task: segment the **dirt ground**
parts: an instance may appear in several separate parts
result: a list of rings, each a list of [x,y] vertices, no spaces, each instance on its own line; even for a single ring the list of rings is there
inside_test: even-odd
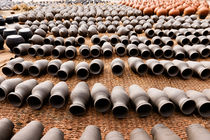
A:
[[[114,117],[110,111],[104,114],[96,112],[93,106],[89,106],[87,112],[84,116],[78,117],[69,113],[70,100],[63,108],[59,109],[52,108],[47,102],[40,110],[33,110],[24,103],[23,107],[18,108],[14,107],[6,101],[2,101],[4,102],[0,102],[0,119],[4,117],[11,119],[15,125],[15,132],[16,132],[23,127],[28,123],[33,120],[38,120],[42,122],[45,127],[44,133],[52,127],[56,127],[62,130],[65,134],[65,140],[75,140],[79,138],[87,125],[95,125],[99,126],[101,130],[102,135],[103,139],[107,133],[113,130],[117,130],[123,134],[126,140],[128,140],[130,132],[135,128],[142,128],[146,130],[149,134],[153,126],[158,123],[162,123],[170,128],[184,140],[187,140],[187,136],[185,130],[187,126],[193,123],[199,123],[206,127],[206,128],[210,130],[210,119],[200,117],[196,112],[193,115],[185,116],[177,109],[171,117],[166,118],[162,117],[154,110],[151,115],[145,118],[139,118],[137,114],[134,110],[129,107],[129,113],[126,119],[118,119]],[[164,75],[158,76],[147,74],[141,77],[135,74],[129,69],[127,61],[128,57],[121,57],[125,63],[125,70],[122,76],[118,77],[112,74],[110,66],[111,61],[118,56],[114,54],[112,58],[105,58],[101,56],[100,58],[105,63],[104,72],[98,76],[93,76],[87,79],[86,81],[91,89],[95,82],[100,82],[109,88],[110,93],[113,87],[119,85],[124,87],[126,91],[128,91],[128,87],[133,84],[137,84],[146,90],[151,87],[162,89],[166,86],[176,87],[182,89],[186,91],[191,89],[201,91],[206,88],[210,88],[210,79],[204,81],[199,79],[200,78],[193,77],[188,80],[184,80],[179,77],[170,78]],[[47,80],[51,80],[55,84],[59,82],[59,79],[48,74],[39,77],[25,76],[16,75],[12,77],[5,77],[8,78],[12,78],[19,77],[25,80],[32,78],[34,78],[39,82]],[[7,48],[0,52],[0,68],[14,55],[10,53]],[[74,75],[66,81],[69,86],[69,90],[72,90],[75,86],[80,80]],[[92,59],[85,59],[81,56],[77,56],[73,61],[77,64],[82,61],[85,61],[89,63]],[[24,56],[24,59],[34,61],[40,59],[41,57]],[[86,44],[91,45],[89,37],[86,41]],[[45,57],[46,59],[51,60],[55,58],[51,57]],[[63,57],[62,62],[67,61],[67,59]],[[4,76],[1,71],[0,76]],[[199,59],[198,61],[204,60],[204,59]],[[205,60],[210,61],[210,58]]]

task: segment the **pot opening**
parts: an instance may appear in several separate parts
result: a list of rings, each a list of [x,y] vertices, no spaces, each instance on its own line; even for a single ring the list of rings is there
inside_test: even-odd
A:
[[[126,117],[128,113],[128,109],[126,107],[122,106],[118,106],[114,108],[113,111],[114,116],[116,116],[118,118],[122,118]]]
[[[189,44],[190,43],[189,39],[185,38],[182,40],[182,44],[185,45]]]
[[[66,51],[66,56],[70,58],[72,58],[76,55],[75,54],[73,50],[70,50]]]
[[[192,44],[196,44],[199,43],[199,39],[196,37],[192,39]]]
[[[89,74],[89,72],[85,69],[79,69],[77,72],[77,76],[80,78],[87,78]]]
[[[210,53],[210,50],[206,48],[204,48],[201,53],[202,56],[204,57],[208,57]]]
[[[111,57],[112,55],[112,51],[110,50],[105,50],[104,52],[104,56],[107,57]]]
[[[112,38],[111,40],[111,44],[117,44],[118,40],[117,38]]]
[[[22,103],[21,99],[16,95],[14,94],[9,94],[8,97],[9,102],[14,106],[18,106],[17,107],[21,105]]]
[[[58,69],[58,67],[54,65],[50,65],[49,67],[48,65],[48,72],[49,74],[53,74],[53,75],[57,73]]]
[[[69,110],[73,115],[77,115],[78,116],[83,115],[85,112],[85,108],[84,108],[80,106],[71,106]]]
[[[100,65],[96,63],[92,64],[90,67],[90,71],[94,73],[92,74],[96,73],[99,73],[101,69]]]
[[[204,69],[201,73],[201,78],[204,79],[208,79],[210,76],[210,70],[208,69]]]
[[[61,96],[57,95],[53,95],[50,99],[50,103],[53,107],[57,108],[61,108],[65,103],[65,101]]]
[[[163,55],[163,51],[161,49],[157,49],[159,50],[155,51],[154,56],[155,54],[155,57],[159,58]]]
[[[14,65],[14,71],[19,74],[21,74],[24,70],[24,68],[22,64],[18,63]]]
[[[40,108],[42,104],[39,98],[32,96],[28,98],[27,101],[29,106],[34,109],[39,109]]]
[[[59,51],[55,49],[52,51],[52,55],[55,57],[59,57],[60,55]]]
[[[184,70],[183,71],[181,74],[184,79],[188,79],[188,78],[192,77],[193,72],[192,69],[188,68]]]
[[[83,56],[88,57],[90,55],[90,51],[87,49],[83,49],[81,53]]]
[[[44,56],[45,54],[43,49],[39,48],[37,51],[38,55],[40,56]]]
[[[33,56],[37,55],[36,54],[36,50],[33,48],[29,48],[28,51],[29,54]]]
[[[201,116],[205,117],[209,117],[210,115],[210,103],[208,102],[206,103],[205,103],[202,105],[201,106],[199,110],[199,111],[201,115]]]
[[[117,54],[123,55],[125,52],[126,51],[124,47],[121,47],[117,48],[116,52],[117,50]]]
[[[171,66],[168,70],[168,75],[171,76],[176,76],[177,75],[179,71],[178,67],[174,66]]]
[[[93,40],[93,44],[99,44],[100,42],[100,38],[94,38]]]
[[[129,53],[130,56],[138,56],[138,49],[133,48],[133,49],[130,50]]]
[[[149,58],[151,54],[150,51],[143,51],[141,54],[142,58]]]
[[[121,44],[122,42],[124,45],[128,45],[129,41],[128,43],[128,40],[122,40]]]
[[[154,74],[159,74],[157,75],[162,74],[163,70],[164,72],[164,67],[160,64],[158,64],[154,66],[153,70]]]
[[[167,103],[163,105],[160,109],[160,114],[165,117],[169,117],[174,111],[174,105],[171,103]]]
[[[195,110],[195,106],[196,106],[195,102],[193,100],[189,100],[185,102],[182,107],[181,110],[184,114],[189,115]]]
[[[178,53],[175,57],[176,59],[181,60],[185,58],[185,54],[183,53]]]
[[[203,39],[201,42],[202,44],[207,45],[209,42],[209,40],[207,39]]]
[[[143,74],[146,73],[148,68],[146,64],[143,64],[139,66],[137,70],[137,71],[139,74]]]
[[[113,74],[118,75],[119,75],[123,72],[123,68],[119,65],[116,65],[112,67],[112,70]]]
[[[14,48],[13,50],[16,55],[20,55],[21,53],[19,48]]]
[[[164,57],[166,58],[170,58],[173,57],[173,51],[171,50],[166,50],[164,53]]]
[[[62,80],[67,80],[68,76],[68,75],[65,71],[59,70],[57,76],[58,74],[59,79]]]
[[[109,100],[104,98],[100,99],[96,101],[94,107],[95,105],[96,110],[100,112],[105,112],[109,109],[111,105]]]
[[[174,42],[170,40],[170,41],[167,42],[168,47],[169,46],[173,46],[174,44]]]
[[[151,112],[152,108],[152,106],[148,104],[144,104],[144,105],[139,106],[137,110],[137,114],[138,113],[140,117],[144,117],[148,116]]]
[[[199,58],[199,53],[196,52],[192,54],[191,53],[190,58],[191,60],[195,60]]]
[[[4,67],[3,66],[2,71],[6,76],[12,76],[13,75],[13,71],[9,68],[8,67]]]
[[[45,38],[44,41],[45,44],[50,44],[50,40],[47,38]]]
[[[100,51],[98,49],[95,49],[91,50],[91,52],[92,56],[97,57],[100,55]]]
[[[81,37],[78,39],[78,42],[80,45],[85,43],[85,39]]]
[[[29,67],[29,73],[33,76],[38,76],[40,72],[38,68],[36,66],[33,66]]]

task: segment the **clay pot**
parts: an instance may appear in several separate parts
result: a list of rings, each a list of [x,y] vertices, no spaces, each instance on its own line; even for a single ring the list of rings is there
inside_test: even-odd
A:
[[[29,39],[30,42],[34,44],[43,45],[44,43],[44,38],[42,36],[35,34]]]
[[[90,97],[90,93],[88,84],[85,82],[79,82],[74,88],[71,93],[70,98],[72,103],[69,108],[69,111],[74,115],[80,116],[81,115],[85,114],[86,110],[86,107],[89,101]]]
[[[142,43],[141,42],[138,46],[139,54],[140,52],[141,57],[145,59],[149,58],[151,54],[150,50],[147,45],[146,45]]]
[[[49,44],[44,44],[46,45],[43,45],[37,49],[37,55],[41,56],[42,57],[51,55],[51,53],[54,48],[54,46]]]
[[[153,137],[153,139],[158,140],[170,140],[168,139],[173,140],[181,140],[181,138],[171,130],[167,127],[162,124],[157,124],[152,128],[151,132]]]
[[[197,15],[198,14],[200,19],[204,19],[208,16],[209,10],[208,8],[203,6],[204,7],[199,7],[197,11]]]
[[[196,105],[194,101],[191,99],[189,99],[184,91],[176,88],[169,87],[165,87],[163,90],[174,103],[179,106],[180,109],[183,114],[188,115],[192,114],[195,109],[195,105]]]
[[[55,37],[54,43],[57,47],[59,45],[64,45],[64,38],[62,37],[57,37],[56,39]]]
[[[183,79],[190,79],[188,78],[192,77],[193,71],[192,70],[186,62],[178,60],[173,60],[173,62],[172,60],[173,64],[179,68],[180,74]]]
[[[123,74],[124,68],[125,66],[124,61],[119,58],[114,59],[111,63],[111,65],[112,73],[117,76],[121,76]]]
[[[13,76],[14,74],[14,68],[15,64],[19,63],[24,61],[24,59],[20,57],[16,57],[18,58],[15,58],[6,63],[6,64],[7,65],[3,66],[2,71],[2,73],[6,75],[7,76]]]
[[[22,43],[20,44],[16,47],[13,48],[13,52],[14,52],[16,56],[22,56],[27,54],[28,53],[28,49],[29,49],[31,45],[28,43]]]
[[[28,70],[30,75],[37,77],[38,76],[45,73],[47,69],[47,64],[48,66],[49,61],[45,59],[43,59],[35,61],[33,65],[30,66]]]
[[[203,80],[205,80],[209,78],[210,76],[210,70],[207,68],[202,64],[198,62],[191,61],[187,61],[187,63],[192,70]]]
[[[65,62],[61,65],[59,71],[58,69],[57,75],[59,79],[65,81],[74,73],[75,63],[72,61],[68,61],[66,62]]]
[[[14,47],[19,45],[20,44],[25,42],[24,38],[22,36],[18,35],[10,35],[8,36],[7,36],[6,40],[6,44],[12,53],[13,51],[13,49]]]
[[[174,104],[170,101],[167,95],[167,94],[160,90],[155,88],[150,88],[147,92],[150,98],[154,105],[158,108],[158,112],[164,117],[168,117],[172,115],[175,109],[175,108]]]
[[[49,139],[58,140],[64,140],[64,133],[60,130],[56,128],[51,128],[51,129],[47,131],[47,133],[39,140],[51,140]]]
[[[13,131],[14,125],[12,121],[6,118],[2,118],[1,120],[0,118],[0,132],[1,130],[0,139],[2,140],[6,140],[10,139],[13,133]]]
[[[171,61],[165,60],[161,60],[160,62],[164,67],[165,69],[165,73],[166,72],[168,76],[173,77],[177,76],[179,72],[179,71],[178,67],[174,65]]]
[[[137,140],[141,139],[146,140],[153,140],[151,138],[144,129],[139,128],[135,128],[135,129],[131,131],[130,136],[130,140]]]
[[[44,44],[49,44],[54,45],[54,40],[53,36],[49,36],[44,39]]]
[[[186,132],[189,140],[198,140],[196,139],[208,140],[210,136],[210,134],[208,130],[199,124],[193,124],[189,125],[186,129]]]
[[[65,52],[66,48],[65,46],[60,45],[58,46],[57,46],[53,49],[51,53],[53,57],[57,58],[61,58],[64,57]]]
[[[105,42],[104,44],[103,42],[102,49],[101,47],[103,55],[106,57],[111,57],[112,55],[113,50],[112,46],[109,42]]]
[[[124,140],[124,138],[122,134],[120,132],[116,131],[112,131],[110,132],[105,136],[105,140],[115,140],[113,139],[118,140]]]
[[[33,65],[33,62],[31,61],[21,61],[23,62],[19,62],[14,65],[14,73],[17,74],[21,74],[28,75],[29,74],[28,70],[31,65]]]
[[[123,87],[119,86],[115,86],[112,90],[111,95],[111,100],[113,104],[113,106],[112,111],[114,116],[118,118],[125,118],[127,116],[128,112],[128,106],[127,106],[129,102],[129,97],[125,91]]]
[[[14,78],[12,79],[7,79],[3,81],[0,85],[1,94],[0,101],[3,101],[7,96],[10,92],[14,91],[15,87],[20,83],[22,82],[22,79],[18,78]]]
[[[19,30],[18,33],[20,35],[24,38],[27,43],[29,40],[33,35],[32,30],[31,32],[30,28],[23,28]]]
[[[80,136],[80,140],[87,140],[87,138],[93,140],[101,140],[102,139],[101,136],[101,132],[99,128],[97,126],[93,125],[89,125],[85,128],[84,133],[83,131],[81,138]]]
[[[140,117],[144,117],[148,116],[151,112],[152,108],[152,106],[149,102],[149,98],[145,91],[140,87],[139,86],[134,84],[135,85],[131,85],[129,88],[129,94],[130,98],[134,104],[136,108],[135,109],[138,114]]]
[[[99,74],[103,71],[104,67],[104,64],[102,60],[98,59],[95,59],[91,61],[89,66],[90,72],[91,74],[95,75]]]
[[[197,110],[198,110],[198,113],[203,117],[210,117],[210,102],[206,96],[202,93],[194,90],[188,90],[186,93],[189,98],[195,101]]]
[[[179,45],[175,45],[173,48],[174,53],[174,57],[177,59],[181,60],[185,58],[185,51],[183,47]]]
[[[86,45],[81,45],[79,48],[79,52],[84,58],[88,58],[90,55],[90,48]]]
[[[44,130],[44,126],[40,123],[42,122],[36,121],[32,121],[29,123],[24,127],[17,132],[11,139],[12,140],[28,139],[32,140],[36,140],[41,139],[43,130]]]
[[[0,34],[0,50],[3,50],[4,48],[4,40],[2,36]]]
[[[52,107],[59,108],[63,107],[64,106],[69,95],[68,85],[64,82],[60,82],[56,84],[51,90],[50,94],[49,103],[50,103]]]
[[[199,54],[195,48],[190,46],[191,45],[184,45],[183,47],[186,52],[187,52],[189,59],[193,60],[197,60],[199,58]]]
[[[66,44],[64,45],[68,47],[69,46],[74,46],[75,44],[75,37],[70,37],[66,39],[64,44]]]
[[[81,80],[86,80],[89,76],[89,67],[88,63],[83,61],[84,62],[81,62],[78,64],[77,65],[75,68],[75,70],[77,77]]]
[[[37,55],[37,51],[39,47],[40,49],[41,45],[32,45],[28,50],[28,54],[32,56],[36,56]]]
[[[7,37],[7,36],[12,35],[16,35],[17,33],[16,29],[5,29],[3,32],[3,36],[5,40]]]
[[[65,55],[68,59],[72,59],[76,57],[77,53],[77,51],[75,47],[73,46],[68,46],[65,50]]]
[[[25,99],[26,98],[30,95],[32,90],[38,83],[35,79],[31,79],[20,83],[15,87],[14,92],[10,92],[8,95],[8,99],[11,104],[16,107],[20,107],[23,103]]]
[[[57,75],[58,70],[59,70],[62,63],[62,61],[58,59],[53,59],[55,60],[51,60],[48,64],[47,69],[47,71],[49,74],[54,76]]]
[[[81,36],[77,36],[75,40],[75,42],[79,45],[81,45],[85,43],[85,38]]]
[[[133,72],[138,74],[141,75],[145,74],[146,73],[148,68],[146,64],[144,64],[144,63],[140,58],[134,57],[129,57],[128,60],[128,64],[130,68]]]
[[[33,88],[31,94],[27,99],[27,102],[30,107],[35,110],[39,109],[43,106],[44,102],[44,100],[48,97],[49,97],[51,89],[53,88],[53,84],[52,82],[48,80],[49,81],[45,81],[40,83]]]

